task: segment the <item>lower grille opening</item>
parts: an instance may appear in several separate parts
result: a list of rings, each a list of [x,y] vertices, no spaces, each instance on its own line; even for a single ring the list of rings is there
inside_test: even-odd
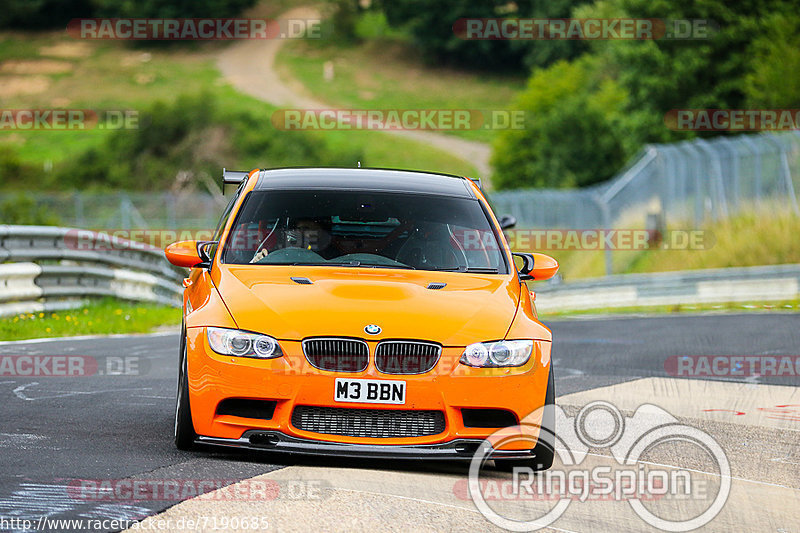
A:
[[[228,398],[219,403],[216,412],[217,415],[227,415],[247,418],[269,420],[273,418],[277,402],[275,401],[232,398]]]
[[[514,426],[518,424],[517,418],[513,412],[503,409],[480,409],[466,408],[461,410],[462,412],[463,422],[465,427],[480,428],[500,428]]]
[[[456,452],[462,455],[466,455],[471,456],[475,454],[478,450],[480,446],[480,442],[474,442],[476,443],[469,442],[471,443],[461,443],[455,446]]]
[[[250,444],[256,446],[269,447],[273,447],[277,445],[279,441],[279,439],[276,435],[272,434],[264,433],[255,433],[250,436],[249,439]]]
[[[316,433],[356,437],[379,438],[395,438],[428,436],[440,434],[445,430],[445,419],[443,411],[428,410],[359,409],[299,406],[294,409],[292,416],[292,424],[298,429]]]

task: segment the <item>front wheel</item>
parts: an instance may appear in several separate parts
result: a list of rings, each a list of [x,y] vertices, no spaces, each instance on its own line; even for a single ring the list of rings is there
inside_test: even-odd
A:
[[[186,345],[184,340],[182,340],[181,360],[179,366],[174,429],[174,439],[176,447],[180,450],[189,450],[192,446],[197,437],[193,426],[189,398]]]
[[[555,450],[555,390],[553,369],[551,365],[546,393],[541,425],[538,442],[532,451],[533,458],[518,460],[495,460],[496,466],[499,470],[510,471],[515,467],[528,467],[535,471],[542,471],[551,468],[554,460]]]

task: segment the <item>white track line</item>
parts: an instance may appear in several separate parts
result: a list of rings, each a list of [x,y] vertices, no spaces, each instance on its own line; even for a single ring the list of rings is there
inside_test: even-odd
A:
[[[645,464],[653,466],[657,466],[666,468],[670,468],[709,475],[709,476],[721,478],[724,477],[734,480],[769,486],[787,489],[795,491],[800,490],[800,489],[773,483],[732,476],[722,476],[721,474],[694,469],[676,466],[674,465],[651,462],[650,461],[638,460],[637,463]],[[586,452],[586,455],[611,459],[613,460],[612,456],[590,452]],[[559,448],[559,450],[566,451],[570,451],[568,450]],[[773,459],[773,461],[777,461],[777,459]]]
[[[166,336],[178,334],[180,330],[176,329],[175,331],[162,331],[151,333],[129,334],[116,334],[94,335],[71,336],[65,337],[54,337],[8,341],[0,341],[0,346],[9,345],[36,343],[45,343],[65,341],[71,341],[90,340],[111,338],[111,339],[132,337],[133,338]]]

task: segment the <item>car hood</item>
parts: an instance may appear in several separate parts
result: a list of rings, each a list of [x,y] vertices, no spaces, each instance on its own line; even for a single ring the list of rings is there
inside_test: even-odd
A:
[[[510,276],[463,273],[378,269],[323,267],[224,265],[218,271],[217,285],[222,298],[239,328],[268,334],[281,340],[296,340],[316,336],[341,336],[375,339],[405,338],[435,341],[447,346],[462,346],[476,341],[503,339],[514,318],[519,300],[520,285]],[[376,335],[367,335],[363,329],[370,324],[378,325],[382,331]],[[428,284],[434,282],[447,283],[442,289],[427,289]],[[290,278],[306,277],[312,284],[298,284]]]

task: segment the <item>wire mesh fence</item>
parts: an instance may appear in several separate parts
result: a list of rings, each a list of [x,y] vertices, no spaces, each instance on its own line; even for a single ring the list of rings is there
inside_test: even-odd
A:
[[[180,230],[214,229],[226,203],[209,194],[193,192],[181,193],[155,192],[120,192],[39,192],[28,195],[35,203],[39,212],[51,214],[55,224],[60,226],[104,230],[157,229]],[[0,194],[0,204],[11,202],[20,196],[17,192],[10,194]]]
[[[619,226],[646,228],[649,219],[657,218],[662,224],[677,223],[701,226],[705,221],[723,218],[760,205],[782,205],[799,215],[797,192],[800,188],[800,132],[782,134],[763,134],[688,141],[671,144],[655,144],[646,146],[620,174],[603,184],[579,190],[542,189],[495,192],[490,197],[497,213],[514,215],[518,221],[518,227],[560,229],[613,228]]]
[[[761,134],[648,145],[614,178],[597,186],[581,189],[535,189],[492,192],[489,199],[498,215],[509,214],[516,217],[518,229],[588,229],[639,228],[651,230],[678,225],[700,227],[708,221],[723,218],[761,205],[778,206],[800,215],[797,193],[800,189],[800,132],[777,134]],[[225,202],[221,197],[195,192],[174,193],[168,192],[77,192],[73,193],[36,193],[31,195],[38,208],[54,215],[58,225],[99,230],[153,229],[158,230],[209,230],[215,227]],[[13,201],[12,195],[0,194],[0,203]],[[611,274],[611,259],[608,251],[606,271]]]

